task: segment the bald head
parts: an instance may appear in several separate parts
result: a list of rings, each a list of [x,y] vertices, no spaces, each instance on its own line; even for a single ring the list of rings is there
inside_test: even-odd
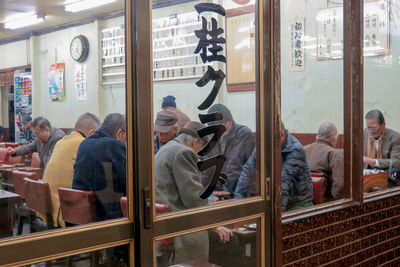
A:
[[[75,130],[82,132],[87,137],[89,136],[99,129],[101,125],[99,118],[95,115],[91,113],[85,113],[79,117],[75,125]]]

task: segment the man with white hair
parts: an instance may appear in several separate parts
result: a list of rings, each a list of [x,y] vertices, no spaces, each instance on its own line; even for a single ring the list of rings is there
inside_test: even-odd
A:
[[[342,198],[343,194],[343,188],[344,184],[343,177],[343,166],[344,162],[342,154],[335,149],[338,138],[337,128],[332,122],[325,122],[319,126],[318,133],[316,141],[312,144],[305,146],[306,155],[310,170],[313,172],[323,172],[327,180],[325,195],[325,201]]]

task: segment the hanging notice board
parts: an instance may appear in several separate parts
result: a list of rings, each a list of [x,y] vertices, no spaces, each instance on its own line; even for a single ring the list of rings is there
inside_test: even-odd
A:
[[[387,54],[389,53],[389,23],[388,0],[377,0],[377,1],[364,2],[364,56],[369,56]],[[327,8],[318,10],[317,15],[317,59],[322,59],[343,58],[343,7],[336,7],[334,8]]]

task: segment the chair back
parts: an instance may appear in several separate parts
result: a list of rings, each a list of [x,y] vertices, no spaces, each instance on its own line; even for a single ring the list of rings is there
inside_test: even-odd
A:
[[[123,214],[123,217],[127,217],[127,197],[125,196],[123,197],[121,197],[120,202],[121,209]]]
[[[5,148],[0,148],[0,161],[4,162],[5,163],[7,162],[9,158],[9,154],[7,153],[7,149]]]
[[[156,214],[158,215],[169,212],[171,211],[170,206],[167,204],[165,204],[155,203]],[[160,244],[165,245],[172,244],[173,242],[173,238],[169,238],[157,241]]]
[[[324,199],[326,187],[326,180],[323,173],[316,173],[312,172],[311,174],[312,178],[313,192],[313,204],[318,205],[316,204],[320,204],[324,202]]]
[[[28,178],[32,180],[39,180],[40,177],[39,177],[38,173],[34,172],[26,172],[14,170],[11,174],[12,178],[12,182],[14,186],[15,193],[19,195],[23,198],[25,199],[25,193],[24,178]]]
[[[43,214],[49,214],[53,212],[52,205],[50,191],[48,183],[42,181],[38,181],[27,178],[24,178],[25,197],[27,206],[30,209]]]
[[[33,154],[32,152],[31,167],[37,168],[40,168],[40,158],[38,152],[34,152]]]
[[[60,201],[60,206],[62,214],[64,221],[68,222],[72,224],[85,224],[97,221],[96,210],[95,197],[93,191],[87,191],[71,189],[67,188],[59,187],[58,190]]]

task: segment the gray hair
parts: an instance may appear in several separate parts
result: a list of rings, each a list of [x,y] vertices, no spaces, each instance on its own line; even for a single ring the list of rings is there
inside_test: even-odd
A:
[[[50,131],[52,127],[50,123],[46,118],[40,116],[36,118],[35,118],[32,123],[31,126],[34,127],[38,126],[42,131],[46,129],[47,127]]]
[[[193,136],[193,135],[185,133],[181,133],[177,138],[176,136],[176,140],[181,143],[188,144],[193,144],[196,139],[198,139],[201,143],[203,145],[207,144],[206,143],[203,139],[196,137]]]
[[[87,132],[92,129],[95,130],[96,130],[100,127],[101,123],[98,117],[95,115],[91,113],[85,113],[79,117],[75,125],[75,129],[78,130],[80,130],[84,132]]]
[[[384,117],[381,111],[376,109],[370,111],[365,115],[365,119],[369,120],[372,119],[376,119],[377,121],[380,125],[384,123],[385,121]]]
[[[318,137],[321,138],[325,139],[329,139],[335,135],[337,134],[337,129],[335,125],[333,123],[329,122],[324,122],[326,123],[321,124],[318,129]]]
[[[125,133],[126,131],[126,122],[125,115],[123,115],[119,113],[112,113],[108,115],[107,115],[103,122],[102,127],[103,128],[113,135],[120,129],[122,129]]]

